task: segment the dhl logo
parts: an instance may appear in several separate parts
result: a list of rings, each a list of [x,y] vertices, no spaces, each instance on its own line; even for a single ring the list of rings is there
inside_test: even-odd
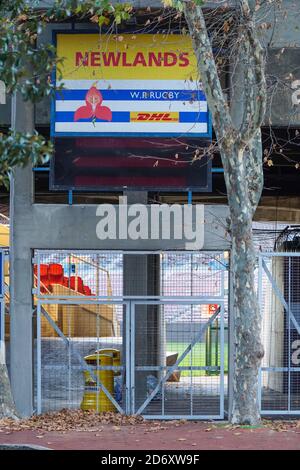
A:
[[[166,113],[152,112],[131,112],[130,115],[130,121],[133,122],[179,122],[179,113],[177,112]]]

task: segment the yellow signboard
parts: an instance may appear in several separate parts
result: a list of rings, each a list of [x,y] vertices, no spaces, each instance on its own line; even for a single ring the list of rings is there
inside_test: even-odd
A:
[[[162,35],[140,34],[136,35],[128,34],[114,36],[110,35],[86,34],[57,34],[57,54],[59,58],[65,58],[61,71],[64,80],[76,80],[80,79],[93,80],[99,79],[104,80],[132,80],[152,80],[197,80],[197,64],[190,37],[171,34]]]
[[[190,37],[172,34],[141,34],[104,35],[83,33],[56,33],[58,58],[65,58],[60,68],[61,76],[57,74],[57,84],[63,83],[65,89],[56,93],[55,110],[52,116],[52,135],[57,136],[125,136],[181,136],[185,135],[209,137],[211,133],[207,103],[197,71],[197,63]]]

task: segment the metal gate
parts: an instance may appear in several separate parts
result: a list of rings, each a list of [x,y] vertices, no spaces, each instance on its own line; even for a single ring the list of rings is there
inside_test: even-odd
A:
[[[194,419],[224,419],[224,302],[219,300],[214,313],[208,319],[201,315],[201,307],[212,305],[215,300],[204,299],[196,300],[187,299],[178,301],[162,301],[140,300],[131,302],[131,410],[132,414],[141,414],[148,418],[179,419],[183,417]],[[208,365],[206,356],[207,352],[204,348],[206,335],[214,326],[218,336],[214,345],[219,351],[214,365]],[[180,316],[184,311],[186,328],[172,328],[172,322],[167,319],[168,309]]]
[[[37,302],[36,347],[35,351],[36,365],[36,410],[38,414],[46,411],[65,408],[78,408],[82,403],[86,387],[84,376],[85,371],[91,380],[96,397],[101,393],[105,395],[106,411],[117,411],[121,413],[129,413],[128,406],[129,376],[124,372],[128,369],[125,364],[102,366],[98,363],[91,365],[86,359],[96,351],[117,349],[121,351],[126,348],[123,342],[123,337],[100,337],[101,313],[101,308],[122,308],[126,328],[129,328],[128,302],[113,302],[106,300],[73,300],[72,304],[65,300],[44,299]],[[89,330],[89,337],[80,337],[75,333],[79,315],[78,311],[84,310],[89,311],[89,305],[96,311],[95,320],[86,325]],[[109,372],[118,378],[121,393],[117,398],[113,381],[112,387],[107,388],[99,375],[101,371]],[[56,312],[59,318],[53,319]],[[106,406],[109,401],[112,406]]]
[[[267,415],[275,414],[280,415],[300,415],[300,409],[300,253],[275,253],[260,253],[259,258],[258,296],[262,315],[263,328],[262,339],[265,351],[260,374],[261,390],[261,413]]]
[[[128,414],[141,414],[147,418],[168,419],[180,418],[193,419],[224,419],[227,390],[227,369],[228,342],[225,334],[227,329],[227,270],[223,253],[197,254],[173,253],[159,254],[159,292],[151,295],[125,295],[127,288],[124,283],[124,256],[134,257],[134,267],[139,263],[139,253],[75,252],[54,252],[38,251],[34,258],[34,274],[35,280],[34,297],[36,309],[35,368],[35,387],[36,409],[38,413],[58,409],[83,407],[91,391],[97,396],[103,398],[99,411],[115,411]],[[118,351],[121,358],[119,363],[102,364],[94,358],[96,351],[105,355]],[[187,283],[187,263],[192,272]],[[190,281],[196,272],[198,281]],[[184,280],[189,287],[183,285]]]

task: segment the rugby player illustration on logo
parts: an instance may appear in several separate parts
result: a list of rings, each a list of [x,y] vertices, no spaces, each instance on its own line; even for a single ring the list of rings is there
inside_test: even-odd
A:
[[[96,84],[93,84],[87,93],[85,99],[87,105],[79,107],[74,114],[74,121],[77,121],[81,119],[100,119],[106,121],[112,121],[112,111],[107,106],[102,106],[103,98],[101,92],[96,88]]]

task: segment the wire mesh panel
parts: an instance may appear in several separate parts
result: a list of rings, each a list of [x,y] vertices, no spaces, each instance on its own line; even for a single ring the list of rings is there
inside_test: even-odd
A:
[[[93,303],[86,303],[82,304],[50,303],[39,304],[37,311],[37,334],[35,340],[35,386],[36,410],[40,412],[70,408],[94,409],[98,411],[121,411],[126,409],[125,363],[126,357],[123,341],[122,326],[126,319],[126,309],[123,304]],[[113,330],[110,320],[112,313],[120,319],[117,333]],[[103,392],[102,385],[107,390]]]
[[[134,392],[132,403],[134,413],[142,414],[147,417],[176,418],[180,417],[193,418],[223,418],[224,408],[224,396],[227,392],[227,383],[224,372],[227,367],[223,358],[227,357],[228,343],[224,336],[224,325],[223,304],[217,305],[214,311],[210,310],[208,305],[204,303],[168,303],[134,303],[134,314],[132,328],[132,338],[131,343],[135,345],[131,355],[134,366],[134,372],[132,378],[132,385]]]
[[[228,253],[201,252],[203,253],[163,253],[161,263],[162,267],[161,286],[162,294],[167,297],[173,296],[192,297],[224,297],[224,289],[228,288],[227,272],[228,268]]]
[[[36,292],[39,297],[62,297],[66,298],[87,296],[108,297],[121,297],[123,293],[123,255],[119,253],[107,252],[54,251],[37,250],[35,253],[34,264],[34,283],[36,288]]]
[[[269,414],[300,414],[300,255],[296,254],[273,253],[266,255],[261,255],[260,283],[260,302],[263,319],[263,332],[262,337],[265,353],[262,363],[261,380],[262,389],[261,396],[261,403],[262,413]]]
[[[227,364],[228,342],[224,337],[227,326],[228,257],[226,253],[148,252],[94,252],[37,250],[34,256],[34,301],[37,308],[37,335],[35,341],[35,385],[36,407],[38,412],[65,408],[75,408],[107,410],[162,417],[223,417],[227,383]],[[119,363],[111,362],[106,355],[118,357]]]
[[[141,268],[147,265],[148,272],[156,273],[157,283],[155,295],[162,297],[206,297],[211,298],[224,297],[224,290],[228,290],[228,252],[210,252],[192,253],[178,252],[145,253],[133,252],[129,253],[111,252],[96,252],[36,250],[34,260],[34,282],[36,289],[36,294],[40,297],[70,297],[91,296],[104,297],[141,296],[153,296],[154,292],[149,293],[143,284],[144,280],[140,274]]]

